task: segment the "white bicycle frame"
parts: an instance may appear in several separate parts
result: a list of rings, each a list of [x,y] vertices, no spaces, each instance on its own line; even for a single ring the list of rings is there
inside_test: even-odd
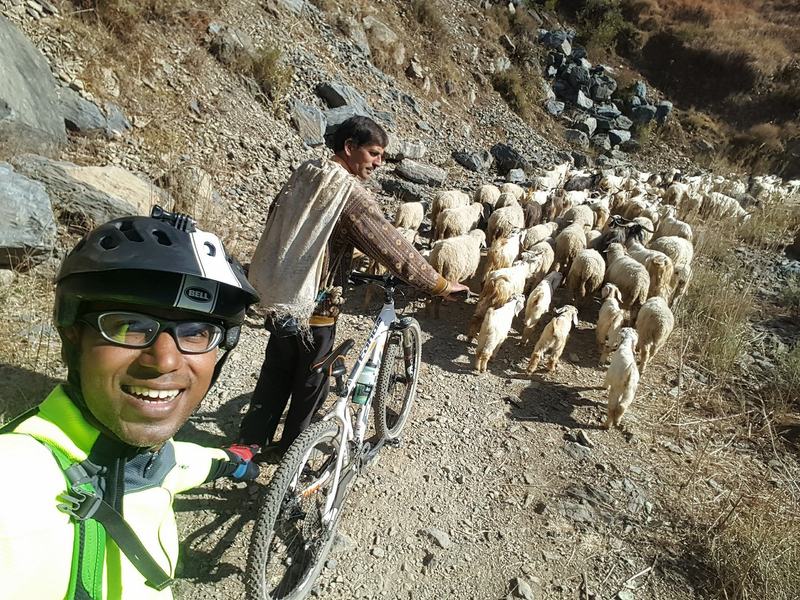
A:
[[[374,384],[366,402],[359,408],[353,428],[353,417],[350,399],[358,379],[367,363],[371,360],[374,364],[378,364],[384,350],[391,324],[397,321],[397,316],[393,302],[384,304],[367,339],[348,376],[343,394],[339,396],[332,410],[324,416],[323,420],[338,420],[341,433],[337,439],[339,447],[336,464],[333,470],[328,469],[322,476],[299,493],[304,497],[317,491],[333,476],[332,492],[327,496],[322,521],[326,525],[334,521],[337,515],[333,508],[343,469],[350,461],[350,451],[348,442],[356,440],[355,448],[360,450],[367,427],[371,405],[375,392]],[[311,448],[300,463],[305,464],[314,448]],[[296,473],[292,487],[296,487],[300,473]]]

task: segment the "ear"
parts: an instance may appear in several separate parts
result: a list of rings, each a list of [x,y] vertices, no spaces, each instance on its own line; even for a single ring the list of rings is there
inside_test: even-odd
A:
[[[573,313],[572,321],[574,326],[577,327],[578,325],[578,320],[577,311]]]
[[[77,325],[72,325],[67,327],[62,328],[62,334],[65,340],[77,348],[80,344],[81,338],[81,328]]]

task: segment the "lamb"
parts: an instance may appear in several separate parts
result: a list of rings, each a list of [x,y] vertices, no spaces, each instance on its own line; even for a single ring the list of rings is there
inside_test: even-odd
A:
[[[687,223],[676,218],[674,208],[668,207],[665,214],[660,220],[659,225],[652,239],[657,239],[660,237],[671,236],[675,236],[683,238],[691,242],[693,241],[693,234],[691,226]]]
[[[599,288],[603,281],[605,273],[605,262],[598,251],[590,249],[585,249],[578,252],[572,263],[567,276],[566,285],[571,294],[574,304],[580,307],[585,305],[587,298]]]
[[[652,241],[650,245],[650,249],[660,251],[669,257],[672,261],[675,270],[690,266],[693,258],[694,249],[691,242],[683,238],[675,236],[665,236]]]
[[[638,339],[637,332],[628,326],[620,330],[618,335],[619,345],[612,358],[604,380],[604,386],[608,391],[608,401],[607,416],[604,426],[607,430],[611,425],[619,427],[623,416],[633,400],[639,383],[639,372],[635,363],[634,350]]]
[[[595,214],[594,229],[601,229],[605,224],[607,222],[610,215],[610,209],[608,199],[602,199],[600,200],[596,200],[590,201],[587,205],[593,210]]]
[[[541,334],[530,357],[527,373],[531,375],[535,372],[541,360],[548,351],[551,352],[548,370],[552,372],[557,368],[558,362],[563,351],[572,326],[578,326],[577,308],[571,305],[567,305],[555,311],[557,315],[550,321]]]
[[[529,344],[532,339],[534,329],[543,315],[548,311],[555,291],[561,283],[563,276],[558,272],[554,272],[547,275],[531,292],[526,301],[524,321],[524,328],[522,341],[523,345]]]
[[[536,269],[528,276],[528,282],[536,286],[549,272],[554,260],[554,251],[552,246],[549,241],[544,241],[535,245],[522,255],[531,257],[538,256],[540,260]]]
[[[659,296],[654,296],[643,304],[636,320],[636,330],[638,334],[638,350],[640,354],[640,372],[644,373],[648,363],[663,345],[673,330],[674,324],[674,316],[665,299]]]
[[[432,267],[437,271],[448,281],[463,282],[475,276],[480,263],[481,253],[481,247],[485,245],[485,233],[481,230],[472,230],[469,234],[438,241],[433,244],[428,260]],[[434,310],[434,317],[438,319],[441,298],[432,299]]]
[[[499,198],[501,193],[499,188],[492,184],[486,184],[477,189],[474,196],[474,202],[483,204],[487,204],[494,208]]]
[[[508,267],[489,272],[486,278],[474,312],[467,329],[467,336],[471,339],[477,335],[484,316],[488,308],[498,308],[510,300],[514,295],[523,293],[529,277],[539,269],[541,262],[541,256],[524,253],[521,260]]]
[[[563,273],[568,273],[572,261],[578,253],[586,248],[586,239],[583,223],[573,223],[561,231],[555,238],[555,256],[554,269]]]
[[[649,290],[650,280],[645,266],[626,254],[623,245],[614,242],[608,247],[607,258],[606,281],[615,284],[621,292],[623,303],[623,308],[630,309],[634,318],[639,307],[646,301]]]
[[[394,226],[398,228],[406,228],[418,230],[423,220],[425,212],[425,208],[421,202],[407,202],[399,205],[395,214],[394,222]]]
[[[626,312],[620,307],[621,293],[615,284],[608,283],[603,286],[601,294],[604,300],[599,312],[596,330],[596,338],[600,355],[600,363],[603,364],[607,360],[610,348],[610,340],[614,340],[617,333],[622,326]]]
[[[705,219],[722,219],[730,217],[736,217],[740,222],[744,222],[749,216],[736,199],[718,192],[712,192],[703,199],[700,211],[701,216]]]
[[[516,229],[524,229],[524,213],[522,207],[516,204],[495,210],[489,219],[487,229],[487,240],[490,245],[496,237],[507,237]]]
[[[537,225],[526,229],[524,232],[521,246],[523,250],[528,250],[540,242],[545,240],[553,235],[558,228],[558,224],[555,222],[550,222]]]
[[[438,215],[434,232],[434,238],[438,240],[467,234],[470,231],[477,227],[484,213],[484,208],[482,204],[474,203],[467,206],[445,209],[442,210]]]
[[[460,190],[439,191],[434,197],[430,213],[431,223],[435,226],[438,218],[438,214],[443,210],[447,208],[455,208],[461,206],[467,206],[471,203],[468,195]]]
[[[692,278],[692,270],[690,265],[687,265],[675,270],[674,275],[675,283],[675,287],[670,305],[675,306],[685,293]]]
[[[502,344],[507,338],[513,319],[522,309],[524,299],[522,295],[516,295],[500,308],[489,308],[484,317],[478,337],[476,350],[475,367],[479,373],[485,373],[488,361],[494,357]]]
[[[521,233],[516,232],[507,237],[495,239],[490,248],[487,255],[487,261],[485,271],[486,275],[495,270],[511,266],[519,254]]]

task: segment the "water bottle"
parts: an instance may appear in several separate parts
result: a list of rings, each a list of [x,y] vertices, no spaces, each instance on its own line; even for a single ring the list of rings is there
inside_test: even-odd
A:
[[[366,404],[372,390],[377,374],[377,366],[368,362],[364,367],[358,379],[356,384],[352,401],[357,404],[362,405]]]

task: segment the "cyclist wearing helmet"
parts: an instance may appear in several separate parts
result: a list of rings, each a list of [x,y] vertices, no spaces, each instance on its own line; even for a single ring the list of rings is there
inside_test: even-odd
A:
[[[5,480],[0,498],[0,596],[10,599],[169,598],[178,554],[178,537],[172,505],[173,495],[221,476],[252,480],[257,474],[256,466],[230,450],[205,448],[171,439],[203,399],[237,341],[246,308],[258,299],[238,264],[228,257],[218,237],[196,229],[190,217],[167,214],[155,207],[153,217],[126,217],[101,225],[80,241],[64,260],[57,278],[54,318],[62,341],[62,355],[68,368],[67,383],[57,386],[42,403],[0,429],[0,470]]]

